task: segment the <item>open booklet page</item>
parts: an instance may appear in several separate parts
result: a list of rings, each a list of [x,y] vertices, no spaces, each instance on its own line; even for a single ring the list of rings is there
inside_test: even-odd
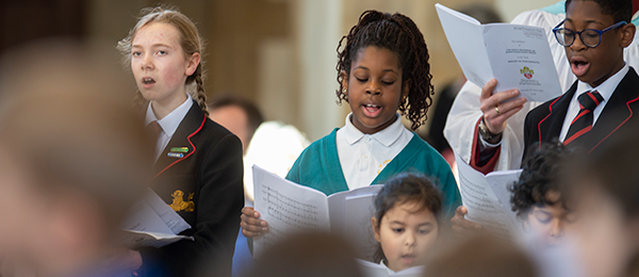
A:
[[[193,237],[180,235],[171,234],[140,231],[124,230],[121,236],[122,236],[120,240],[125,245],[131,248],[135,249],[141,247],[154,247],[158,248],[178,241],[184,239],[193,240]]]
[[[466,78],[482,88],[491,78],[496,78],[498,82],[495,92],[516,88],[520,90],[522,96],[531,101],[544,102],[562,94],[557,73],[548,42],[545,30],[539,27],[502,23],[495,23],[482,25],[475,19],[439,4],[435,4],[436,9],[449,44]]]
[[[184,238],[190,238],[186,236],[176,235],[181,232],[192,227],[186,221],[169,206],[151,189],[148,189],[144,199],[137,203],[130,211],[121,228],[125,231],[123,234],[123,240],[125,244],[131,247],[148,246],[160,247]]]
[[[262,219],[267,221],[269,225],[269,232],[258,238],[254,239],[254,256],[259,259],[263,252],[279,240],[297,232],[311,231],[330,232],[343,236],[351,241],[355,247],[361,251],[371,248],[369,239],[362,236],[355,238],[346,234],[350,231],[355,230],[362,232],[371,228],[370,221],[373,214],[373,199],[381,187],[377,185],[334,194],[328,197],[323,193],[314,189],[286,180],[257,166],[253,166],[254,188],[255,201],[254,206],[256,211],[260,212]]]
[[[364,277],[419,277],[423,276],[424,266],[418,266],[406,269],[401,271],[395,272],[389,272],[388,268],[378,263],[371,263],[373,262],[357,259],[358,264]]]
[[[470,221],[478,223],[488,230],[497,235],[498,238],[508,241],[515,241],[523,231],[521,223],[516,219],[516,215],[510,208],[510,194],[508,187],[518,180],[521,170],[496,171],[485,175],[477,171],[463,161],[456,152],[455,154],[458,168],[459,178],[459,188],[463,204],[468,210],[466,217]]]

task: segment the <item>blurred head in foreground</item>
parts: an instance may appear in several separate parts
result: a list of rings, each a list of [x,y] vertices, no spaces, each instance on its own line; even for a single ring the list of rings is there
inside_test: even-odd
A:
[[[532,277],[537,276],[535,269],[529,257],[511,243],[508,243],[498,239],[491,235],[485,234],[484,235],[472,236],[463,241],[450,241],[429,264],[425,269],[426,273],[424,276],[453,277],[510,277],[514,276],[523,277]]]
[[[148,180],[148,166],[151,162],[152,149],[139,117],[131,111],[130,96],[125,94],[130,89],[123,84],[118,64],[112,64],[113,58],[104,55],[111,52],[109,47],[101,47],[67,41],[46,41],[27,45],[6,53],[0,62],[0,222],[0,254],[3,259],[32,269],[44,276],[76,275],[95,266],[91,263],[99,259],[115,232],[125,212],[144,190]]]
[[[314,277],[323,277],[327,276],[336,277],[354,277],[361,276],[359,268],[354,259],[355,253],[348,242],[337,236],[325,233],[302,233],[290,237],[274,245],[256,260],[256,265],[248,276],[251,277],[295,277],[299,276]]]
[[[631,264],[639,248],[639,173],[639,164],[636,160],[639,156],[639,134],[635,125],[632,132],[628,132],[597,155],[579,157],[572,162],[566,171],[564,181],[571,204],[574,203],[577,220],[574,225],[576,244],[578,248],[580,262],[588,276],[622,276]]]
[[[549,245],[555,245],[563,237],[566,230],[575,220],[574,215],[568,208],[559,188],[559,176],[562,171],[563,161],[569,158],[572,151],[560,142],[544,144],[533,152],[522,165],[523,170],[517,182],[510,187],[511,193],[511,203],[512,209],[523,222],[524,229],[539,236],[541,240]]]

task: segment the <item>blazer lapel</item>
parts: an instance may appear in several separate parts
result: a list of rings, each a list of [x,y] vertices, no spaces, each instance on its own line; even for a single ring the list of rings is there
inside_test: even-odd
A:
[[[174,165],[185,160],[192,155],[196,148],[189,139],[200,131],[207,118],[196,103],[194,103],[180,124],[167,145],[153,167],[153,171],[155,172],[155,178]]]
[[[577,88],[577,82],[575,82],[568,91],[551,103],[548,108],[549,110],[545,118],[542,118],[538,124],[538,133],[539,135],[538,142],[540,146],[543,141],[550,141],[554,138],[558,138],[560,134],[569,104],[575,93]]]
[[[613,93],[597,121],[590,132],[585,135],[583,141],[579,143],[584,146],[591,152],[607,139],[633,117],[634,111],[639,106],[639,77],[631,66],[629,71],[619,84]]]

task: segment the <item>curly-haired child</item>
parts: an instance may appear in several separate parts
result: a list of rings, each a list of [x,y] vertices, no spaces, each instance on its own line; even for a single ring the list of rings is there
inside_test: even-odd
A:
[[[337,80],[340,86],[336,92],[340,102],[347,101],[352,111],[346,118],[344,127],[333,131],[304,150],[287,175],[287,179],[319,190],[328,195],[373,184],[381,184],[401,172],[418,172],[433,178],[443,195],[444,213],[449,219],[460,200],[459,191],[449,166],[439,153],[415,134],[402,125],[400,113],[411,121],[411,128],[415,130],[425,122],[428,109],[432,102],[433,87],[431,79],[428,50],[422,34],[411,19],[399,13],[389,14],[369,9],[360,16],[359,21],[339,43],[338,48]],[[251,208],[244,208],[241,225],[243,234],[251,238],[268,231],[267,223],[259,218],[259,213]]]
[[[511,208],[523,222],[524,230],[531,232],[536,232],[542,240],[550,244],[556,243],[563,237],[566,225],[574,221],[572,213],[566,208],[565,197],[562,197],[558,180],[563,163],[572,153],[570,148],[559,142],[553,143],[544,143],[540,149],[534,151],[522,165],[523,170],[518,181],[509,188],[511,192]]]

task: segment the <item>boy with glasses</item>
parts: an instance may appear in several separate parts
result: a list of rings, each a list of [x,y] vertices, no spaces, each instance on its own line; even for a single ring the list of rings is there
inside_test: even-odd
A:
[[[524,160],[530,148],[539,148],[542,142],[547,142],[557,138],[565,144],[576,147],[588,153],[595,151],[608,142],[615,132],[628,126],[628,122],[638,120],[632,115],[639,110],[639,78],[634,69],[625,64],[622,51],[633,41],[636,28],[631,22],[632,0],[567,0],[566,5],[566,19],[553,30],[556,39],[564,48],[572,71],[578,79],[564,95],[548,101],[534,109],[526,116],[524,132]]]
[[[633,5],[631,0],[567,0],[565,4],[566,16],[564,21],[554,28],[555,40],[563,46],[572,72],[578,79],[562,96],[548,101],[533,109],[526,115],[523,136],[524,144],[523,161],[531,148],[538,148],[542,143],[556,140],[591,153],[609,143],[609,139],[620,129],[629,129],[629,121],[639,121],[634,115],[639,108],[639,78],[634,70],[624,62],[624,49],[632,43],[637,28],[630,22],[632,15]],[[499,130],[496,140],[503,142],[507,134],[510,138],[508,148],[496,147],[474,151],[479,142],[474,142],[469,164],[483,172],[491,172],[498,158],[503,158],[509,165],[501,165],[501,169],[514,168],[516,161],[510,162],[510,158],[518,157],[517,148],[521,147],[520,136],[513,133],[514,126],[505,128],[506,120],[501,119],[502,127],[511,131],[506,134]],[[481,123],[494,121],[496,117],[509,118],[513,113],[507,114],[509,109],[522,110],[515,101],[498,103],[514,96],[505,96],[513,91],[494,93],[490,98],[499,98],[497,105],[482,103],[482,115]],[[459,206],[451,222],[456,234],[461,234],[465,231],[481,227],[477,224],[464,219],[466,208]],[[482,90],[482,97],[491,93],[497,84],[493,79]],[[581,94],[583,102],[589,105],[596,104],[594,108],[582,109],[583,105],[579,102]],[[637,54],[627,53],[633,58]],[[476,161],[484,161],[483,165]],[[498,109],[502,115],[497,114]],[[576,125],[572,127],[573,120]]]

